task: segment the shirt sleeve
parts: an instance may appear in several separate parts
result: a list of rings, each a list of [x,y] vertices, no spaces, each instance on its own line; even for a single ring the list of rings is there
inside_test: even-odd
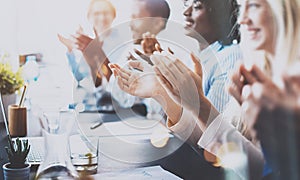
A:
[[[202,133],[202,132],[198,125],[197,126],[197,122],[190,111],[184,109],[183,108],[182,113],[180,120],[174,125],[173,125],[168,117],[167,122],[167,127],[176,135],[182,140],[184,141],[188,140],[191,144],[196,145],[199,140]]]
[[[86,74],[85,73],[81,73],[80,70],[80,65],[81,64],[77,63],[75,54],[73,53],[75,52],[67,52],[66,54],[67,56],[69,65],[71,69],[72,73],[73,74],[75,79],[78,81],[80,81],[86,77]]]
[[[229,166],[235,173],[244,179],[248,179],[247,175],[251,179],[260,179],[262,176],[264,161],[263,155],[260,148],[256,147],[253,143],[247,140],[227,119],[221,113],[208,127],[203,133],[198,143],[199,146],[205,149],[216,156],[221,159],[221,162],[226,162],[226,158],[230,157],[233,153],[238,153],[247,157],[244,164],[237,166],[235,165]],[[236,145],[234,151],[230,151],[227,149],[230,149],[229,144]],[[224,152],[224,148],[228,150]],[[238,157],[234,159],[239,159]],[[242,161],[238,163],[243,163]],[[222,153],[222,155],[219,154]],[[246,171],[249,170],[249,172]]]

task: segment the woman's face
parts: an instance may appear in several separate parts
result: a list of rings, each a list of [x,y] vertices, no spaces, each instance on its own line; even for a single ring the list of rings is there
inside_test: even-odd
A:
[[[101,32],[111,27],[111,25],[115,17],[114,16],[114,12],[112,8],[110,7],[108,3],[104,2],[95,2],[92,6],[89,13],[88,18],[96,29],[98,31],[96,32]]]
[[[199,0],[194,0],[189,4],[185,4],[189,7],[185,10],[183,14],[185,17],[185,27],[184,25],[185,33],[186,35],[196,39],[197,39],[200,34],[204,39],[210,43],[215,40],[214,38],[216,35],[214,28],[212,28],[212,25],[208,17],[209,17],[209,13],[207,12],[211,11]]]
[[[241,26],[240,31],[241,29],[241,34],[242,40],[247,46],[251,46],[255,50],[264,50],[270,53],[274,54],[275,46],[275,23],[270,6],[269,5],[266,0],[237,0],[240,8],[239,9],[240,13],[239,17],[238,22]]]

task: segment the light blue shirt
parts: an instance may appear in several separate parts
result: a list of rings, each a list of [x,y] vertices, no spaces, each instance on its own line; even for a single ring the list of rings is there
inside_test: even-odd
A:
[[[238,44],[227,45],[223,45],[218,42],[215,42],[207,48],[202,51],[199,55],[203,68],[203,76],[204,74],[203,83],[203,88],[204,94],[217,109],[218,111],[222,112],[226,105],[229,101],[231,96],[229,94],[226,90],[226,86],[229,82],[229,74],[233,69],[236,63],[242,60],[242,53],[240,48]]]
[[[89,67],[82,55],[80,59],[78,55],[77,57],[73,51],[72,52],[68,52],[66,53],[68,61],[68,63],[70,67],[72,73],[77,82],[81,81],[82,80],[86,77],[90,75],[89,71]]]

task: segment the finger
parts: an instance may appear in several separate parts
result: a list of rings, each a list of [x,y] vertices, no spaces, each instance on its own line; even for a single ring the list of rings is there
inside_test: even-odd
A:
[[[175,84],[179,82],[178,81],[176,77],[177,76],[181,77],[182,72],[179,71],[175,65],[174,62],[172,62],[166,58],[165,60],[160,62],[157,66],[157,67],[161,73],[164,77],[165,78],[170,82],[173,87],[175,87]]]
[[[243,102],[241,106],[242,107],[242,111],[246,118],[245,121],[244,121],[247,128],[251,134],[252,137],[255,137],[256,135],[254,127],[256,123],[259,109],[258,105],[253,101],[252,100],[248,100],[244,102]]]
[[[253,74],[248,71],[244,65],[241,65],[240,68],[240,72],[244,79],[243,80],[244,82],[242,83],[247,84],[252,84],[256,82],[257,80]]]
[[[95,27],[93,27],[93,31],[96,39],[100,38],[99,37]]]
[[[129,52],[129,57],[128,55],[127,60],[136,60],[138,59],[134,56],[133,56],[131,52]]]
[[[153,63],[150,59],[150,57],[149,57],[138,50],[136,49],[134,49],[135,53],[138,55],[144,60],[151,65],[153,65]]]
[[[181,77],[183,74],[188,73],[191,71],[187,68],[186,70],[185,66],[186,67],[180,60],[176,59],[174,63],[174,61],[167,60],[166,62],[169,64],[167,64],[170,69],[170,70],[175,78],[177,77]]]
[[[157,44],[156,42],[155,47],[156,51],[160,52],[164,51],[163,50],[158,42]]]
[[[128,80],[128,85],[130,85],[130,87],[135,84],[138,84],[140,82],[138,80],[142,77],[140,76],[139,76],[137,72],[133,73],[132,73]]]
[[[236,86],[229,86],[228,89],[228,91],[238,102],[240,105],[242,103],[241,94],[240,88],[239,90]]]
[[[115,68],[123,72],[124,73],[126,73],[129,77],[131,73],[128,69],[127,71],[126,69],[121,67],[117,64],[108,63],[112,65],[110,66],[113,66],[113,68]]]
[[[118,69],[122,69],[121,68],[118,64],[111,63],[107,64],[109,65],[109,67]]]
[[[72,39],[73,37],[75,41],[75,44],[85,44],[86,42],[84,35],[80,34],[76,33],[78,34],[72,35],[71,34]]]
[[[184,74],[187,73],[193,73],[183,62],[178,59],[176,59],[174,63],[177,68],[180,72]]]
[[[128,64],[130,67],[143,71],[144,69],[145,64],[143,62],[139,61],[129,61]]]
[[[114,64],[110,63],[108,65],[111,70],[115,70],[118,69]]]
[[[282,77],[284,82],[285,90],[286,88],[287,92],[292,94],[295,95],[299,96],[300,94],[300,77],[299,72],[286,72]]]
[[[173,55],[174,55],[174,51],[171,50],[169,46],[168,48],[168,52],[172,54]]]
[[[263,84],[256,82],[258,83],[254,83],[251,88],[252,88],[252,92],[254,101],[258,104],[259,104],[264,107],[266,107],[271,110],[277,103],[277,99],[280,98],[277,90],[279,89],[275,88],[271,91],[268,89],[271,88]]]
[[[148,30],[145,34],[144,32],[142,36],[143,38],[144,39],[150,37],[150,32]]]
[[[121,70],[123,69],[116,69],[119,76],[123,79],[127,80],[128,82],[128,80],[130,76],[131,75],[129,75],[123,71]]]
[[[128,85],[124,83],[123,79],[122,78],[118,76],[117,79],[118,86],[121,88],[119,89],[121,89],[126,92],[128,92],[125,90],[128,90]]]
[[[266,75],[261,70],[258,66],[254,64],[251,69],[250,71],[255,77],[259,82],[266,82],[268,79]]]
[[[242,99],[242,101],[245,101],[251,98],[253,98],[252,91],[251,90],[251,86],[249,85],[245,85],[242,89],[242,95],[241,93]]]
[[[81,25],[80,24],[76,32],[76,33],[83,34],[84,33],[83,29]]]
[[[157,78],[161,85],[167,90],[172,90],[174,89],[170,82],[166,79],[157,67],[154,67],[154,70],[158,78]]]
[[[119,76],[118,71],[116,69],[112,68],[111,69],[111,70],[114,76],[115,77]]]
[[[200,62],[200,59],[193,54],[195,53],[191,53],[190,55],[192,60],[194,64],[194,69],[195,73],[199,75],[201,78],[203,74],[202,67],[202,66]]]
[[[58,34],[57,35],[59,40],[62,41],[65,39],[62,35]]]
[[[236,86],[237,91],[240,93],[241,93],[242,88],[244,85],[244,80],[241,75],[239,70],[237,70],[237,71],[231,74],[231,83],[235,86]]]
[[[152,55],[151,58],[155,63],[156,66],[159,70],[163,76],[169,75],[170,73],[167,67],[164,62],[169,60],[167,58],[167,57],[160,55]],[[168,79],[169,82],[171,80],[165,77],[167,79]],[[172,84],[173,86],[175,85],[173,84]],[[174,79],[173,77],[172,79]]]

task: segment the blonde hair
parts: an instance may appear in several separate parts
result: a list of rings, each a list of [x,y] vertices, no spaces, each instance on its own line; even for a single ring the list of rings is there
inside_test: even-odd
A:
[[[276,25],[277,33],[276,41],[275,58],[273,62],[273,73],[281,75],[284,68],[294,63],[295,61],[299,61],[298,56],[298,51],[300,50],[299,46],[300,30],[300,0],[267,0],[270,6],[274,16]]]
[[[90,4],[89,4],[87,13],[87,17],[89,17],[92,10],[92,6],[93,7],[95,3],[99,2],[103,2],[107,3],[113,14],[114,19],[116,16],[116,10],[113,4],[108,0],[91,0]]]

